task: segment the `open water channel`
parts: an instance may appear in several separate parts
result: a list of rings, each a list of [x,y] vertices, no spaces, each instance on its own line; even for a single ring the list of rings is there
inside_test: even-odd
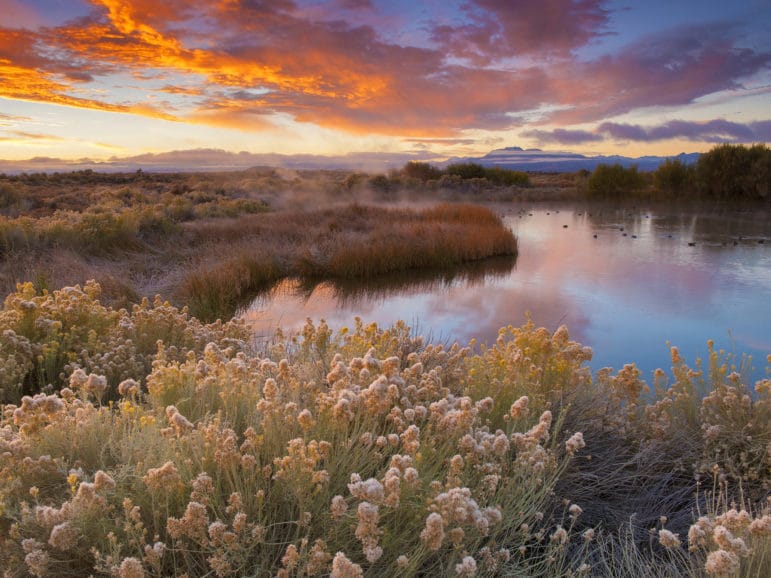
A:
[[[648,382],[655,368],[670,369],[669,344],[676,345],[689,364],[706,355],[708,338],[715,340],[715,347],[736,355],[737,365],[743,354],[752,356],[751,383],[766,376],[766,356],[771,353],[771,213],[754,210],[678,209],[667,205],[659,207],[633,207],[540,205],[494,205],[519,239],[519,258],[487,260],[450,272],[414,272],[404,276],[393,276],[365,284],[321,283],[306,287],[294,280],[283,281],[268,294],[257,297],[243,314],[261,334],[270,335],[276,328],[299,329],[308,317],[316,321],[323,318],[333,329],[352,325],[355,316],[387,326],[400,319],[434,341],[493,342],[500,326],[523,324],[529,315],[536,325],[553,330],[565,323],[572,338],[594,349],[593,370],[608,366],[618,369],[628,362],[635,362]]]

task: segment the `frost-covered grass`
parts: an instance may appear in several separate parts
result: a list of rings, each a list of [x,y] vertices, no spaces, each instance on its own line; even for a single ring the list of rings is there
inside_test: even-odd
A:
[[[427,344],[401,323],[386,329],[362,322],[334,334],[324,323],[308,323],[299,336],[280,335],[268,345],[254,343],[241,322],[204,324],[159,299],[124,311],[100,305],[98,284],[37,295],[29,283],[7,298],[0,316],[0,377],[4,398],[0,420],[0,565],[9,576],[375,576],[665,576],[678,575],[759,576],[770,560],[771,529],[770,503],[771,381],[763,380],[750,389],[717,352],[711,351],[705,367],[689,368],[674,349],[671,374],[659,373],[651,395],[633,365],[592,375],[587,366],[592,351],[571,340],[564,326],[553,333],[529,324],[501,329],[498,340],[489,347]]]

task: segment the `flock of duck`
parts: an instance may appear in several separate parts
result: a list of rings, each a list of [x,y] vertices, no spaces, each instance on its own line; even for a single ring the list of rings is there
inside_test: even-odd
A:
[[[751,242],[754,240],[759,244],[764,244],[766,240],[763,238],[756,239],[740,236],[731,240],[732,245],[737,246],[741,242]],[[625,226],[618,226],[617,229],[623,237],[629,237],[633,239],[639,238],[637,234],[633,234],[629,235],[625,230]],[[533,212],[527,211],[521,209],[518,213],[518,218],[522,218],[525,216],[533,216]],[[693,247],[697,244],[695,241],[687,241],[688,246]],[[720,245],[725,246],[729,245],[729,241],[723,241]],[[587,211],[585,216],[592,217],[592,213]],[[582,216],[584,212],[577,212],[576,216]],[[667,234],[666,238],[673,238],[673,234]],[[598,239],[598,233],[594,233],[593,238]],[[563,228],[569,228],[569,224],[563,224]],[[551,211],[547,211],[545,215],[551,215]],[[650,219],[650,215],[645,215],[645,219]],[[559,214],[560,210],[555,210],[554,213]],[[627,216],[631,217],[635,215],[631,213]]]

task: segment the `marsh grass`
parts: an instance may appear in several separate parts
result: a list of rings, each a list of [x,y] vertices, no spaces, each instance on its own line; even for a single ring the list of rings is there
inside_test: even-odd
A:
[[[250,254],[242,254],[230,258],[215,269],[200,268],[188,274],[182,289],[188,300],[190,308],[202,319],[224,318],[229,313],[234,313],[239,306],[253,298],[256,293],[269,289],[286,274],[269,256],[265,258],[255,257]]]
[[[414,270],[444,270],[464,263],[504,255],[517,255],[517,240],[496,214],[487,208],[470,205],[441,205],[420,210],[352,205],[335,209],[285,214],[281,213],[241,218],[233,222],[225,221],[190,224],[189,235],[192,244],[203,247],[204,254],[214,255],[225,254],[232,255],[225,260],[203,259],[199,267],[188,274],[180,289],[181,296],[195,315],[207,320],[231,316],[244,298],[268,288],[277,280],[288,276],[315,281],[322,279],[367,279]]]
[[[350,174],[339,171],[289,172],[261,169],[228,174],[103,174],[86,171],[71,174],[0,176],[0,287],[11,292],[17,283],[45,279],[53,287],[85,283],[89,279],[98,279],[103,289],[103,298],[114,304],[127,305],[160,292],[179,303],[189,305],[194,314],[203,319],[229,318],[250,295],[269,288],[275,281],[288,276],[321,279],[374,277],[419,268],[440,269],[491,256],[516,253],[516,240],[491,211],[470,205],[444,206],[422,210],[353,204],[353,200],[378,197],[355,183]]]
[[[335,333],[324,323],[307,323],[299,335],[276,335],[275,340],[255,350],[242,324],[204,324],[159,299],[122,311],[99,304],[99,287],[93,283],[39,295],[29,283],[7,298],[0,316],[0,371],[6,403],[0,411],[0,564],[10,575],[221,576],[393,576],[581,576],[759,576],[768,563],[771,538],[768,447],[771,381],[759,381],[752,396],[721,352],[711,352],[705,370],[689,368],[673,349],[671,379],[662,373],[650,394],[633,365],[591,376],[586,364],[592,352],[571,340],[564,326],[553,332],[529,324],[505,328],[490,347],[431,344],[400,323],[386,329],[360,321]]]

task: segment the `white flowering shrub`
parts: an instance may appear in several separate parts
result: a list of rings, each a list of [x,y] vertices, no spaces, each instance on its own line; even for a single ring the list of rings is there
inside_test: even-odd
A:
[[[572,341],[563,327],[553,334],[530,325],[506,329],[489,349],[425,343],[400,322],[387,330],[362,322],[334,334],[325,323],[308,322],[298,336],[281,336],[260,352],[248,346],[243,326],[237,323],[205,325],[159,300],[118,311],[99,305],[97,284],[38,295],[27,285],[8,298],[2,314],[5,379],[9,393],[0,418],[0,565],[9,575],[216,576],[572,576],[609,574],[622,561],[606,537],[615,531],[592,522],[591,453],[598,443],[590,433],[623,421],[641,449],[658,438],[656,417],[670,411],[670,423],[717,424],[721,405],[676,399],[683,412],[642,399],[643,385],[632,366],[593,378],[584,365],[591,352]],[[625,569],[657,567],[661,574],[753,570],[768,550],[767,509],[750,516],[724,508],[697,520],[691,531],[671,523],[651,535],[648,558],[628,544]],[[766,398],[762,386],[744,411],[761,416]],[[716,474],[733,480],[728,468],[717,464]],[[769,423],[752,426],[767,440]],[[700,442],[704,460],[713,446]]]
[[[494,415],[509,413],[489,396],[473,397],[464,392],[464,366],[470,355],[469,348],[425,345],[402,324],[386,330],[361,323],[334,336],[325,325],[306,325],[299,340],[288,339],[268,352],[286,357],[263,357],[231,344],[225,337],[182,355],[168,352],[188,343],[185,331],[176,326],[153,357],[150,373],[143,377],[144,361],[134,368],[139,380],[116,372],[115,403],[101,403],[109,386],[105,375],[76,366],[58,392],[23,397],[18,405],[5,405],[0,429],[0,489],[3,516],[11,522],[0,556],[6,567],[35,574],[101,572],[122,576],[183,574],[194,575],[376,575],[394,573],[446,575],[495,574],[545,565],[548,552],[567,549],[569,537],[551,543],[550,490],[570,457],[551,430],[559,425],[548,412],[494,430],[488,425]],[[119,323],[139,325],[147,311],[140,307],[132,315],[102,309],[93,301],[106,334]],[[77,304],[91,298],[81,290],[74,290]],[[570,453],[581,452],[574,436]],[[62,299],[66,292],[45,298]]]
[[[178,309],[157,297],[152,303],[146,299],[128,311],[102,305],[98,299],[102,288],[90,280],[85,286],[66,287],[58,291],[37,293],[30,282],[19,285],[16,292],[7,297],[0,312],[0,401],[18,403],[22,395],[47,390],[57,390],[68,384],[72,372],[79,369],[106,377],[109,391],[104,393],[114,396],[117,385],[128,377],[142,382],[150,372],[161,347],[163,359],[184,359],[189,352],[201,352],[209,342],[242,349],[248,336],[244,327],[237,322],[204,324],[189,316],[185,309]]]

